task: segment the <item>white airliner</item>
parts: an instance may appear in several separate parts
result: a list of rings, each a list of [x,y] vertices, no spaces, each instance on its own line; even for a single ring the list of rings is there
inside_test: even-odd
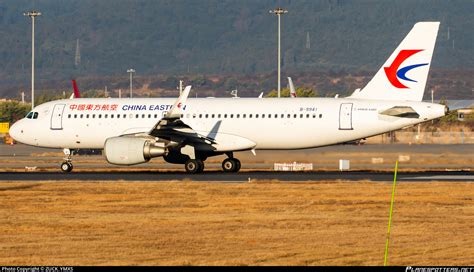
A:
[[[109,163],[120,165],[133,165],[147,162],[152,158],[161,156],[169,163],[184,164],[187,173],[203,172],[204,162],[208,157],[226,154],[228,158],[222,161],[223,171],[231,172],[240,170],[240,161],[234,157],[234,152],[241,151],[299,149],[319,147],[343,143],[396,130],[444,116],[448,109],[443,105],[421,102],[423,95],[440,22],[421,22],[416,24],[368,84],[362,89],[356,90],[351,96],[344,98],[295,98],[291,99],[263,98],[205,98],[187,99],[192,86],[187,86],[178,99],[154,98],[103,99],[81,98],[48,102],[38,106],[23,119],[15,123],[10,130],[11,136],[19,142],[39,147],[62,148],[67,156],[60,168],[67,173],[72,170],[70,149],[97,148],[104,149],[105,157]]]

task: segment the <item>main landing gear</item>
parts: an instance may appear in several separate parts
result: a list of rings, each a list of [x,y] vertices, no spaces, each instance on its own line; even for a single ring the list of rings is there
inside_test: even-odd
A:
[[[241,166],[241,164],[239,160],[235,158],[226,158],[222,163],[222,167],[225,172],[237,172],[240,170]]]
[[[239,160],[233,157],[233,153],[231,152],[229,152],[225,154],[229,157],[222,162],[222,167],[225,173],[226,172],[237,172],[240,170],[241,166],[241,164]]]
[[[185,162],[185,168],[186,172],[191,173],[199,173],[203,172],[204,168],[204,163],[202,160],[198,159],[189,159],[189,160]]]
[[[241,163],[238,159],[234,158],[232,153],[225,153],[229,156],[222,163],[222,169],[226,172],[237,172],[239,171],[241,167]],[[199,159],[189,159],[184,164],[186,172],[191,174],[204,172],[203,171],[205,166],[203,160]]]
[[[73,170],[73,166],[71,157],[72,155],[70,149],[64,148],[66,149],[63,149],[64,154],[68,157],[64,158],[64,162],[61,165],[61,170],[66,173],[68,173],[72,171]]]

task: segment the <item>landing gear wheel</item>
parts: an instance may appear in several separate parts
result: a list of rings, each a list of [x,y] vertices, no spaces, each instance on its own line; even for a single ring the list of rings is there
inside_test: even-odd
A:
[[[236,169],[235,167],[234,172],[238,172],[241,168],[241,164],[240,160],[233,158],[233,160],[234,160],[236,164]]]
[[[63,162],[61,165],[61,170],[66,173],[68,173],[72,171],[73,167],[72,163],[68,162]]]
[[[236,172],[240,170],[241,164],[239,160],[234,158],[228,158],[224,160],[222,164],[222,167],[225,172]]]
[[[199,169],[198,169],[197,173],[202,173],[204,171],[205,165],[203,161],[201,160],[195,160],[197,161],[199,165]]]
[[[204,164],[201,160],[191,159],[185,163],[185,169],[187,173],[197,173],[201,172],[204,168]]]

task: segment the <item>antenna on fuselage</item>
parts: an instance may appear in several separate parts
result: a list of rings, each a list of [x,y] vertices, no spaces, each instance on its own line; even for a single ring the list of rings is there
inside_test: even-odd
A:
[[[238,95],[238,90],[236,89],[231,91],[231,96],[232,94],[233,98],[239,98]]]

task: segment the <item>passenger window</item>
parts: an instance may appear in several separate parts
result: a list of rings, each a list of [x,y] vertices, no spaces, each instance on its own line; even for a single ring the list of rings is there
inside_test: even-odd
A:
[[[202,118],[202,114],[199,114],[199,118]]]
[[[246,118],[246,114],[243,114],[243,118]]]
[[[218,114],[218,118],[221,118],[221,114]]]
[[[297,114],[293,114],[295,115],[292,117],[297,118]]]
[[[38,112],[34,112],[33,115],[33,119],[37,119],[38,117]]]
[[[300,118],[303,118],[303,114],[300,114]]]
[[[316,118],[316,114],[313,114],[313,118]]]
[[[284,114],[281,114],[281,118],[284,118]]]
[[[252,118],[252,114],[249,114],[249,118]]]
[[[142,114],[142,118],[145,118],[145,114]]]
[[[268,118],[271,118],[271,114],[268,114]]]
[[[265,118],[265,114],[262,114],[262,118]]]
[[[88,119],[89,118],[89,114],[86,114],[86,118]]]
[[[77,114],[74,114],[74,118],[77,118]]]
[[[136,114],[135,118],[139,118],[139,114]]]
[[[126,118],[126,114],[123,114],[123,118],[125,119]]]
[[[71,114],[68,114],[68,118],[71,118]]]
[[[292,116],[289,114],[287,114],[287,118],[290,118]]]
[[[322,118],[322,114],[319,114],[319,118]]]
[[[99,120],[102,116],[100,113],[98,116]]]
[[[196,118],[196,114],[193,114],[193,118]]]
[[[308,114],[306,114],[306,118],[309,118],[310,115]]]
[[[113,118],[114,118],[114,114],[111,114],[110,117]]]
[[[95,118],[95,114],[93,114],[92,116],[93,120]]]
[[[120,117],[120,114],[117,114],[117,119],[121,118]]]
[[[276,114],[275,113],[274,118],[278,118],[278,114]]]
[[[227,118],[227,114],[224,114],[224,118]]]
[[[256,113],[255,118],[259,118],[259,114],[257,114]]]
[[[108,118],[108,114],[106,114],[105,113],[104,118]]]
[[[230,118],[233,118],[234,115],[232,114],[230,114]]]
[[[210,117],[215,118],[215,114],[211,114],[213,115]]]
[[[148,114],[148,118],[151,118],[151,114]],[[183,117],[183,115],[180,116]]]

